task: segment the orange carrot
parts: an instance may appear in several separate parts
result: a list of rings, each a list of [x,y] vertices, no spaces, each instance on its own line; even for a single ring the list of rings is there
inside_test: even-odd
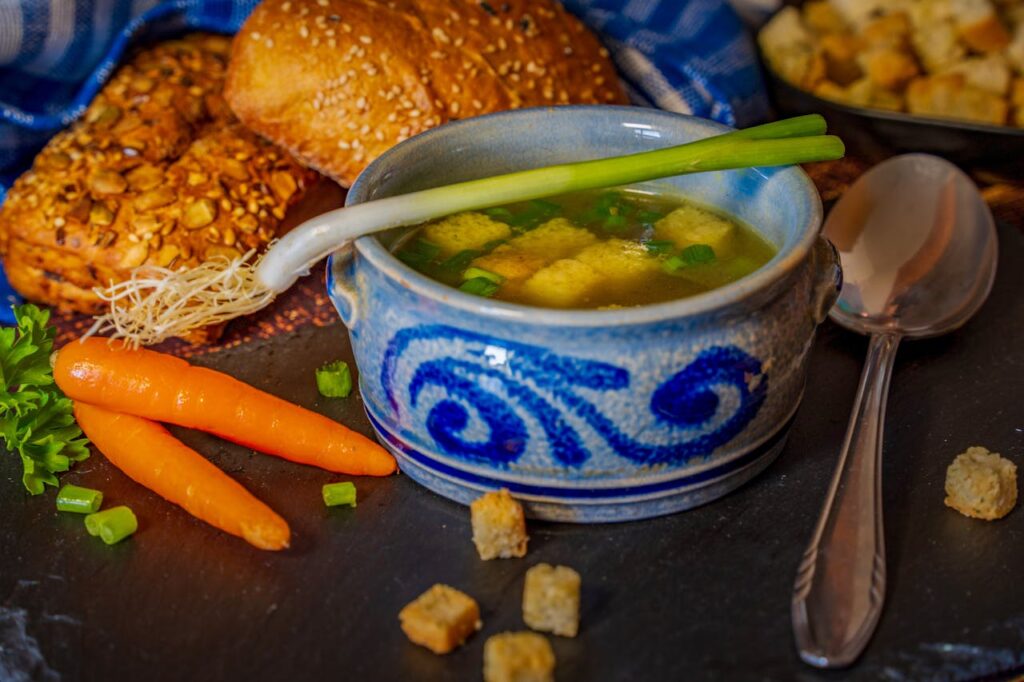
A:
[[[371,440],[326,417],[254,388],[223,373],[190,365],[180,358],[145,349],[133,350],[96,337],[65,345],[58,353],[54,367],[54,380],[69,398],[110,410],[205,431],[239,444],[293,461],[345,474],[384,476],[395,472],[396,462],[388,452]]]
[[[239,536],[260,549],[279,550],[289,547],[290,529],[283,519],[239,484],[198,453],[177,440],[161,425],[139,417],[117,413],[76,401],[73,411],[81,429],[110,462],[132,479],[202,520],[233,535]]]

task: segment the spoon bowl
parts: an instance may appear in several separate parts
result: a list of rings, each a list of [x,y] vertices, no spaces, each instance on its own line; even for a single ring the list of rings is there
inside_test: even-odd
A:
[[[895,157],[874,167],[851,187],[832,210],[823,230],[839,251],[844,271],[844,283],[839,299],[829,315],[837,323],[860,334],[897,333],[906,338],[924,338],[948,333],[965,323],[985,301],[994,281],[997,256],[997,240],[992,215],[973,182],[959,168],[942,158],[924,154],[912,154]]]
[[[885,406],[893,364],[900,339],[938,336],[960,327],[981,307],[995,280],[997,241],[992,215],[976,187],[964,173],[947,161],[921,153],[892,158],[863,175],[842,197],[826,221],[824,233],[837,248],[845,277],[838,301],[829,314],[841,327],[872,336],[850,423],[820,518],[797,574],[790,611],[800,658],[816,667],[830,668],[850,665],[867,646],[880,616],[885,595],[886,573],[881,498],[881,462]]]

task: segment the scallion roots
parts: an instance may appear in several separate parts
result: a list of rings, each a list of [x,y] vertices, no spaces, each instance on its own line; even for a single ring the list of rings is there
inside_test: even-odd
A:
[[[267,289],[255,276],[255,269],[259,262],[253,249],[242,256],[231,260],[223,256],[214,258],[192,268],[176,270],[153,266],[144,266],[133,270],[129,279],[95,291],[99,297],[110,304],[108,313],[98,317],[85,336],[100,334],[123,339],[131,346],[152,345],[173,337],[181,337],[194,330],[258,311],[270,303],[278,293]]]

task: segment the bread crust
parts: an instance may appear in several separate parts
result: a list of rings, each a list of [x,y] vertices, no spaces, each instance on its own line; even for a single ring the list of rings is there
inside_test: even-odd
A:
[[[217,256],[233,257],[274,240],[287,208],[299,200],[317,176],[237,122],[221,96],[230,40],[222,36],[196,35],[146,48],[118,71],[75,125],[55,136],[38,155],[32,168],[16,181],[0,211],[0,249],[11,285],[27,298],[67,310],[96,314],[107,306],[92,289],[125,280],[135,266],[189,267]]]
[[[607,52],[583,25],[553,0],[511,0],[507,2],[468,0],[265,0],[250,15],[233,45],[225,95],[232,109],[246,125],[272,140],[309,165],[348,187],[372,160],[399,141],[449,121],[500,110],[544,105],[627,102]]]

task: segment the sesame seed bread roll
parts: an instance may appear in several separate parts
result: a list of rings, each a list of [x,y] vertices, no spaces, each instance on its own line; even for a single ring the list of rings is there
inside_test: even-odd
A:
[[[286,213],[303,198],[318,177],[267,140],[241,126],[222,98],[230,41],[228,37],[198,34],[144,48],[118,70],[75,124],[54,136],[37,156],[31,169],[18,178],[0,209],[0,251],[11,286],[28,299],[66,310],[97,314],[108,306],[92,289],[125,280],[136,267],[148,265],[171,268],[191,267],[217,256],[233,258],[250,249],[260,249],[284,232]],[[193,339],[210,339],[212,334],[196,334]]]
[[[627,102],[605,48],[578,20],[552,0],[392,0],[264,0],[249,17],[233,44],[224,97],[242,122],[292,153],[297,158],[347,187],[375,157],[400,141],[445,122],[506,109],[565,104],[623,103]]]

